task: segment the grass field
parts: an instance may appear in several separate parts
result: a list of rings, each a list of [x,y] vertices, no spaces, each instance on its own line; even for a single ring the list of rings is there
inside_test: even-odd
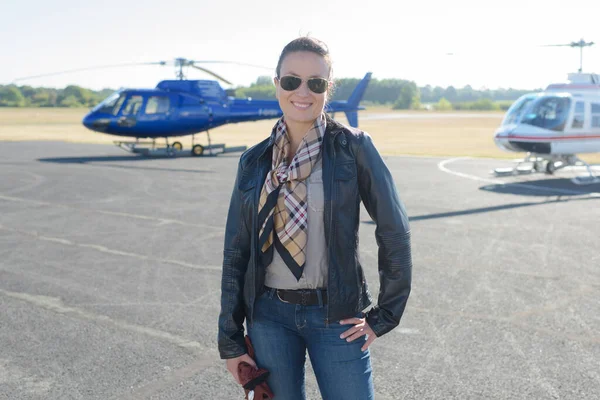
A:
[[[503,152],[495,146],[492,137],[495,130],[501,122],[504,113],[484,113],[466,112],[459,118],[441,113],[393,111],[389,109],[378,107],[359,112],[359,120],[360,128],[370,133],[380,151],[386,155],[401,155],[470,156],[474,157],[519,158],[518,154]],[[124,138],[89,131],[80,123],[88,109],[46,108],[0,108],[0,141],[38,140],[43,141],[62,141],[88,143],[109,143]],[[225,143],[229,146],[251,145],[260,141],[270,133],[274,120],[227,125],[211,131],[212,143]],[[600,154],[582,155],[587,162],[600,163]],[[397,114],[403,118],[387,119],[370,119],[381,114]],[[181,141],[185,148],[189,148],[191,136],[174,139]],[[202,144],[207,143],[206,134],[198,134],[195,141]],[[346,123],[345,118],[338,114],[340,121]],[[453,116],[461,112],[451,112]]]

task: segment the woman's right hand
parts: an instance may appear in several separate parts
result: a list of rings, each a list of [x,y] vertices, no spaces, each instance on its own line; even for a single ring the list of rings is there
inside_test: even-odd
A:
[[[238,384],[241,384],[238,374],[238,367],[239,363],[243,362],[247,363],[255,368],[257,368],[255,361],[247,354],[234,358],[226,360],[226,365],[229,372],[231,373]]]

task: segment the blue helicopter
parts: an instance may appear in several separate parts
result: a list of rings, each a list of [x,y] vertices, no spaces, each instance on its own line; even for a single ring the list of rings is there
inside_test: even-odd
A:
[[[229,96],[216,80],[186,80],[182,69],[189,66],[203,71],[223,82],[230,84],[226,79],[205,68],[195,65],[203,62],[179,58],[175,60],[175,64],[179,69],[176,80],[163,80],[153,89],[122,89],[114,93],[92,109],[83,119],[83,125],[92,130],[108,134],[136,138],[136,142],[115,141],[116,145],[128,151],[148,155],[156,154],[155,142],[156,138],[165,138],[167,147],[159,150],[171,156],[183,150],[181,142],[169,143],[168,138],[192,135],[191,155],[196,156],[204,155],[206,149],[209,154],[223,152],[245,150],[245,148],[227,148],[221,144],[211,144],[209,130],[226,124],[277,118],[283,114],[277,100],[254,100],[250,98],[236,98]],[[365,108],[359,105],[371,78],[370,71],[357,85],[347,101],[332,101],[325,107],[328,113],[344,112],[350,125],[354,127],[358,126],[358,111]],[[194,144],[194,134],[207,131],[209,146]],[[139,141],[140,138],[152,139],[152,149],[139,146],[146,144]],[[165,65],[166,62],[146,63]]]

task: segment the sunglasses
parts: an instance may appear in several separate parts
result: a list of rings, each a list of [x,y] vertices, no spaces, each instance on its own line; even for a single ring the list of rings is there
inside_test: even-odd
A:
[[[307,80],[307,86],[312,92],[317,94],[321,94],[326,92],[329,84],[329,81],[323,78],[311,78]],[[302,79],[298,77],[294,76],[282,76],[284,77],[278,78],[281,88],[286,91],[292,91],[298,89],[302,83]]]

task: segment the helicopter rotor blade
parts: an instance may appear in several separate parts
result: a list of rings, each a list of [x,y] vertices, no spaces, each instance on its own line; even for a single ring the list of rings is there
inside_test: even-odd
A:
[[[558,44],[542,45],[539,47],[581,47],[579,48],[588,47],[594,45],[594,42],[587,42],[582,39],[581,40],[574,42],[576,41],[566,44]]]
[[[205,68],[197,66],[198,65],[191,64],[190,66],[197,69],[202,71],[222,81],[227,84],[232,85],[232,82],[231,82],[215,73]]]
[[[251,67],[273,71],[273,68],[260,65],[231,61],[209,60],[188,60],[184,58],[179,58],[169,61],[145,62],[126,63],[96,66],[72,69],[43,74],[21,77],[14,79],[13,82],[60,75],[84,71],[88,71],[113,68],[147,65],[159,65],[163,66],[168,65],[174,65],[180,68],[182,67],[191,66],[208,74],[222,81],[223,82],[231,85],[231,82],[219,75],[205,68],[195,65],[204,63],[209,64],[230,64]]]
[[[261,65],[252,64],[233,61],[227,61],[207,60],[190,60],[191,63],[210,64],[208,63],[219,64],[231,64],[235,65],[252,67],[261,69],[270,70],[272,71],[275,68]]]
[[[71,73],[83,71],[114,68],[130,66],[149,65],[165,65],[168,63],[165,61],[160,61],[158,62],[130,63],[118,64],[89,67],[73,69],[44,74],[30,76],[24,77],[20,77],[13,80],[14,82],[45,77],[53,76]]]

